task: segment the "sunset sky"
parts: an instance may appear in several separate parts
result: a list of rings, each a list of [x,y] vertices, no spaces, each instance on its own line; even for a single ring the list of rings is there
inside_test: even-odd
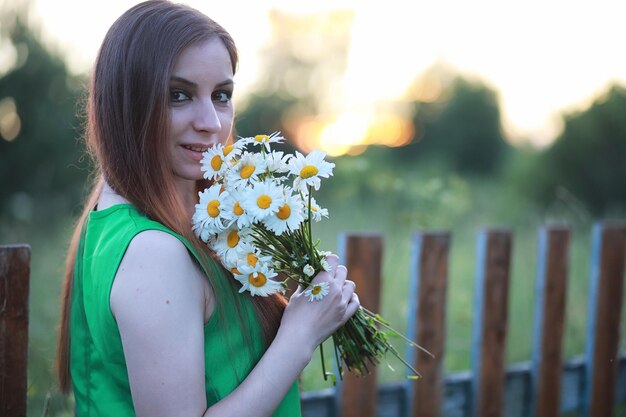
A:
[[[465,75],[478,78],[499,92],[505,131],[513,141],[529,141],[539,145],[547,143],[559,132],[559,113],[583,108],[612,82],[626,83],[626,56],[623,52],[623,18],[626,14],[626,6],[622,2],[606,0],[582,1],[549,0],[516,2],[491,0],[465,1],[439,0],[430,2],[397,0],[377,1],[322,0],[314,2],[289,0],[209,2],[205,0],[188,0],[188,4],[201,10],[225,26],[238,43],[241,56],[240,71],[235,78],[241,95],[254,85],[258,67],[258,51],[267,41],[270,34],[269,14],[272,9],[298,14],[321,12],[339,9],[354,12],[347,70],[337,100],[336,118],[325,127],[326,143],[359,141],[358,137],[372,127],[371,110],[378,101],[401,97],[417,76],[436,63],[445,65]],[[136,2],[124,0],[92,1],[54,0],[36,0],[33,19],[41,24],[46,40],[66,55],[74,73],[88,70],[106,30],[121,13]]]

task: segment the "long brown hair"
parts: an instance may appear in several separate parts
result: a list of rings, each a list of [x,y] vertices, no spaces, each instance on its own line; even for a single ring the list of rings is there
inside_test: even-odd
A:
[[[104,179],[118,193],[124,197],[148,217],[161,223],[190,241],[203,257],[200,261],[205,271],[210,271],[208,264],[214,255],[192,232],[188,212],[175,188],[169,154],[165,151],[168,139],[169,116],[168,109],[170,77],[177,57],[188,46],[213,38],[221,39],[228,51],[234,74],[238,60],[237,50],[231,37],[220,25],[195,9],[163,0],[153,0],[136,5],[116,20],[107,33],[100,49],[90,82],[85,135],[88,150],[94,162],[96,180],[75,228],[67,255],[56,363],[61,392],[68,392],[71,384],[69,368],[70,356],[70,311],[76,254],[81,230],[89,213],[97,202]],[[286,301],[283,296],[252,299],[267,343],[275,336]],[[214,291],[218,288],[214,280],[221,278],[207,274]],[[216,292],[219,309],[220,300]]]

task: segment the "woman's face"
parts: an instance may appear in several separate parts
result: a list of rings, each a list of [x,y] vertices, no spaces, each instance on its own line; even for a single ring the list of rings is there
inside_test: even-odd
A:
[[[176,61],[170,82],[169,110],[170,114],[169,149],[175,177],[184,180],[197,180],[202,178],[200,161],[203,153],[209,147],[218,143],[224,144],[230,136],[233,121],[234,111],[231,99],[234,87],[232,65],[227,49],[219,38],[213,38],[184,49]]]

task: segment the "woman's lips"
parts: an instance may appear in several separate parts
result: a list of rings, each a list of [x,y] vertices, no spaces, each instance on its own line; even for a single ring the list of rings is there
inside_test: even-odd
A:
[[[188,155],[191,159],[199,161],[202,159],[202,155],[208,148],[208,146],[204,145],[181,145],[186,155]]]

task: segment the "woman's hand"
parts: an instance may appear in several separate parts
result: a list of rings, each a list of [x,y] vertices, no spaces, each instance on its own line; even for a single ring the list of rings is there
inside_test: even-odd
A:
[[[328,282],[328,293],[323,299],[310,301],[304,293],[306,289],[301,287],[292,295],[283,315],[278,334],[286,332],[291,340],[303,342],[310,349],[311,355],[315,348],[331,335],[349,319],[356,312],[360,305],[358,298],[355,292],[355,285],[353,281],[347,280],[347,268],[343,265],[339,265],[339,258],[335,255],[329,255],[326,259],[331,267],[330,271],[322,271],[312,280],[312,284]]]
[[[204,417],[253,415],[258,416],[270,416],[276,409],[288,390],[309,362],[317,346],[321,343],[349,319],[357,310],[360,304],[354,291],[355,286],[352,281],[346,280],[347,270],[340,264],[337,256],[332,255],[327,258],[332,270],[320,272],[314,279],[312,283],[327,282],[329,292],[323,299],[310,301],[304,293],[305,288],[299,288],[292,296],[284,312],[278,332],[263,356],[252,371],[235,391],[214,405],[205,413]]]

